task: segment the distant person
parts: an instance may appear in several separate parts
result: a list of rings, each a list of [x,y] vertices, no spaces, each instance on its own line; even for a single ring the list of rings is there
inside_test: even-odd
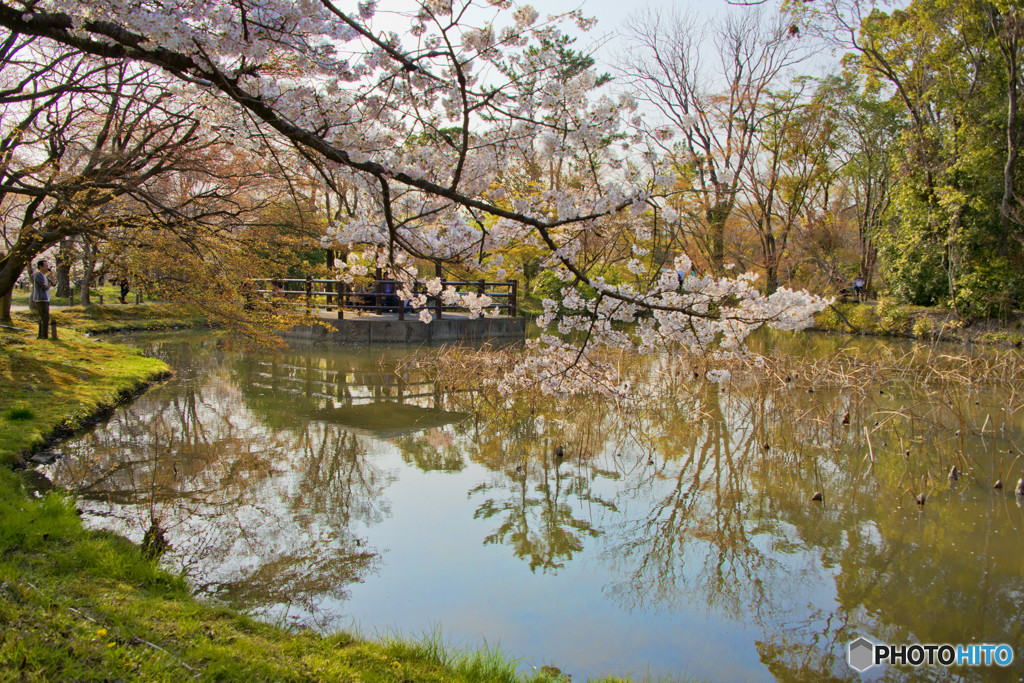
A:
[[[386,295],[383,300],[383,304],[388,312],[397,312],[401,302],[399,298],[396,294],[395,282],[391,281],[385,281],[383,284],[383,293]]]
[[[862,301],[865,295],[865,289],[866,281],[862,275],[858,275],[852,283],[855,294],[859,303]]]
[[[128,304],[126,298],[129,293],[130,289],[129,282],[127,278],[122,278],[120,281],[120,295],[119,299],[121,304]]]
[[[50,316],[49,312],[50,304],[49,290],[54,283],[50,275],[50,268],[46,260],[40,260],[37,264],[37,270],[32,279],[33,284],[32,297],[36,310],[39,315],[39,322],[38,339],[48,339]]]
[[[678,269],[676,272],[679,282],[679,291],[683,292],[687,291],[684,286],[684,283],[687,277],[698,278],[699,276],[696,266],[691,264],[691,268],[688,273]]]

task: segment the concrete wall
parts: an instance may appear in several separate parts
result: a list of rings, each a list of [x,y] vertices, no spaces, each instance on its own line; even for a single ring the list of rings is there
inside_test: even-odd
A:
[[[330,341],[336,343],[409,343],[469,341],[478,342],[494,339],[525,339],[525,318],[481,318],[473,320],[456,318],[437,320],[425,324],[416,319],[404,321],[361,320],[324,320],[322,325],[309,326],[303,325],[297,326],[284,333],[284,338],[307,341]]]

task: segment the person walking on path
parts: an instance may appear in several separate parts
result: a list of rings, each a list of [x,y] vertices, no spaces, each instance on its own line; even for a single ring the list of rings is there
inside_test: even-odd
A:
[[[121,304],[127,304],[126,298],[130,291],[129,283],[127,278],[122,278],[120,282],[120,293],[119,300]]]
[[[49,291],[53,283],[49,276],[50,270],[48,263],[44,260],[40,260],[37,264],[37,270],[33,277],[32,299],[39,315],[39,324],[38,339],[47,339],[49,335],[49,316],[50,300]]]
[[[865,287],[866,281],[862,275],[857,275],[853,282],[853,288],[857,298],[858,302],[862,302],[866,297]]]

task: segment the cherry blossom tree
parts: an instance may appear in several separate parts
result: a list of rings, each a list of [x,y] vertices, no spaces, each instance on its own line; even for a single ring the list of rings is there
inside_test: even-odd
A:
[[[543,324],[584,333],[593,346],[651,349],[674,343],[736,351],[748,333],[764,322],[787,330],[804,326],[825,303],[808,294],[782,290],[763,297],[752,284],[752,276],[688,278],[681,282],[675,271],[688,272],[688,258],[679,255],[675,270],[663,274],[650,255],[637,254],[631,267],[638,282],[610,286],[578,259],[583,241],[616,221],[638,221],[657,199],[658,179],[631,166],[616,170],[612,159],[602,159],[596,182],[509,198],[499,181],[519,146],[529,143],[544,160],[586,156],[613,136],[629,147],[644,142],[632,96],[592,93],[595,76],[590,68],[566,77],[555,47],[568,21],[585,30],[593,23],[578,12],[543,19],[534,8],[501,0],[483,4],[469,0],[425,0],[406,16],[409,30],[403,35],[374,29],[375,1],[362,2],[354,11],[330,0],[200,0],[188,3],[124,2],[120,0],[10,0],[0,3],[0,25],[12,32],[37,36],[105,59],[130,59],[159,67],[180,80],[180,97],[216,99],[240,121],[250,117],[328,169],[345,171],[349,183],[369,198],[354,215],[330,227],[324,245],[368,245],[363,254],[402,280],[407,298],[416,274],[410,259],[457,259],[465,266],[482,267],[494,250],[516,241],[535,242],[548,253],[543,265],[594,294],[583,297],[568,287],[563,302],[546,301]],[[539,381],[548,392],[565,393],[597,383],[610,392],[620,391],[613,369],[588,360],[584,350],[551,334],[542,336],[533,359],[509,376],[506,386]],[[481,314],[491,305],[490,297],[442,291],[436,279],[426,283],[428,291]],[[638,323],[628,331],[618,323]]]

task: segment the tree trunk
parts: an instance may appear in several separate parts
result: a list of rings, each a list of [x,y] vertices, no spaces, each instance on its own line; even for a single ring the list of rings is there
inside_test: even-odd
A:
[[[725,225],[732,210],[732,203],[717,203],[706,212],[710,245],[709,259],[712,272],[716,275],[721,275],[724,271],[724,245]]]
[[[64,238],[60,243],[56,260],[55,276],[57,281],[56,298],[66,298],[70,296],[70,272],[73,259],[72,246],[70,240]]]
[[[1018,155],[1017,116],[1018,101],[1017,82],[1018,76],[1017,71],[1016,54],[1007,57],[1009,82],[1007,122],[1007,154],[1003,172],[1003,195],[1001,203],[1001,226],[1002,230],[999,238],[997,255],[1005,257],[1009,252],[1009,236],[1012,230],[1012,217],[1015,195],[1015,168]],[[1016,40],[1014,40],[1014,53]]]
[[[95,264],[95,260],[90,239],[85,237],[83,243],[83,274],[81,288],[81,306],[87,306],[91,305],[90,291],[92,276]]]
[[[771,295],[778,289],[778,269],[777,246],[775,237],[770,219],[761,221],[765,224],[763,228],[764,236],[763,240],[764,250],[764,262],[766,274],[765,289],[765,295]]]
[[[865,292],[872,291],[874,270],[877,260],[877,251],[871,238],[862,238],[861,259],[861,274],[865,280]]]
[[[12,292],[17,283],[18,279],[28,266],[30,261],[30,257],[26,257],[25,253],[10,253],[0,260],[0,297],[9,296]]]
[[[10,291],[0,297],[0,323],[8,325],[12,325],[11,312],[12,292]]]

